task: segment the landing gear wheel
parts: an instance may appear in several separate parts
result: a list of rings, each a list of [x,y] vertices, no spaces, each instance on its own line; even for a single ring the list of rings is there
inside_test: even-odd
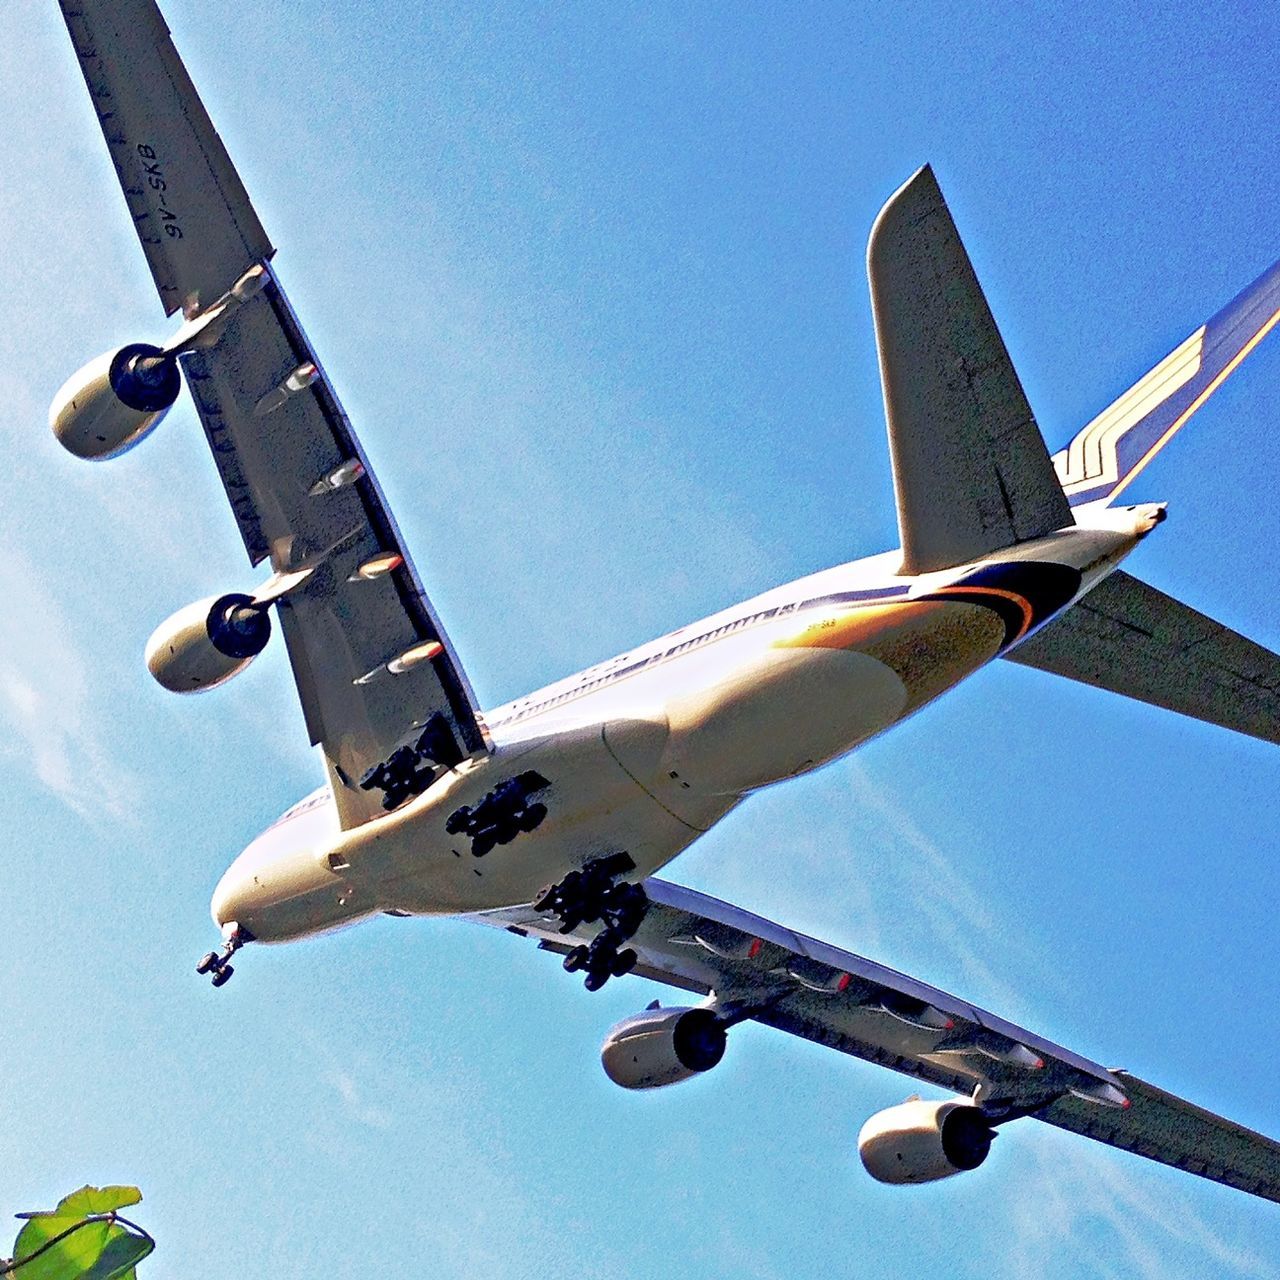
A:
[[[562,917],[562,922],[559,927],[558,931],[562,934],[567,934],[573,932],[578,926],[584,922],[583,917],[577,913],[568,913]]]
[[[547,806],[538,803],[529,806],[517,817],[517,824],[521,832],[529,833],[536,829],[547,816]]]
[[[197,974],[204,975],[214,971],[219,965],[219,955],[213,951],[205,955],[196,967]]]
[[[224,963],[211,978],[212,986],[216,987],[220,987],[226,983],[234,973],[234,968],[230,964]]]
[[[588,959],[588,947],[584,945],[575,946],[564,958],[563,967],[566,972],[573,973],[586,967]]]
[[[474,857],[481,858],[491,852],[498,842],[498,838],[495,832],[485,832],[474,837],[471,851]]]
[[[603,987],[608,980],[609,975],[606,973],[589,973],[585,980],[585,989],[589,992],[594,992]]]
[[[638,961],[638,955],[634,950],[629,948],[620,952],[614,957],[611,967],[611,974],[615,977],[620,977],[630,972],[636,965]]]

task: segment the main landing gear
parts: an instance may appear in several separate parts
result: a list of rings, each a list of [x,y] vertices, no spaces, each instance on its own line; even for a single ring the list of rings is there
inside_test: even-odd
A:
[[[443,769],[452,769],[463,760],[463,754],[443,713],[437,711],[427,721],[420,735],[412,744],[402,745],[385,760],[373,766],[359,781],[362,790],[379,790],[383,792],[382,807],[389,812],[429,788]]]
[[[541,803],[531,803],[531,796],[551,785],[546,778],[534,771],[527,771],[502,782],[473,806],[463,805],[448,817],[445,827],[447,833],[465,835],[472,840],[471,852],[476,858],[483,857],[498,845],[510,843],[520,832],[532,832],[547,817],[547,806]]]
[[[223,949],[219,952],[211,952],[206,954],[195,968],[199,975],[212,974],[211,981],[213,987],[220,987],[226,983],[234,973],[234,969],[230,962],[231,957],[246,943],[253,940],[253,935],[237,924],[228,934]]]
[[[618,883],[618,877],[636,868],[633,860],[625,853],[615,853],[589,862],[580,870],[572,871],[560,882],[542,890],[532,904],[535,911],[555,915],[560,919],[560,933],[570,933],[583,924],[601,920],[604,926],[591,943],[576,946],[564,957],[563,966],[567,972],[585,971],[587,991],[598,991],[611,977],[624,975],[635,967],[638,957],[632,948],[620,949],[638,930],[649,908],[649,900],[642,886],[626,882]]]

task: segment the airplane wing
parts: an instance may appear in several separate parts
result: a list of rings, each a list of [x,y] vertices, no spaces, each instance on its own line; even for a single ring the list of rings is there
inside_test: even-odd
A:
[[[488,738],[469,684],[424,591],[350,422],[267,262],[273,251],[175,50],[155,0],[62,0],[63,14],[167,314],[181,304],[191,324],[220,311],[217,323],[178,356],[252,565],[269,559],[277,582],[292,584],[275,599],[311,740],[325,751],[343,824],[351,826],[380,812],[382,796],[359,783],[431,725],[439,752],[458,758],[487,750]],[[244,295],[222,307],[235,289]],[[438,742],[446,728],[453,743]]]
[[[1274,743],[1280,743],[1280,656],[1121,570],[1116,570],[1060,617],[1003,656],[1008,660],[1063,676]]]
[[[1110,1070],[971,1004],[875,962],[795,932],[693,890],[651,878],[644,884],[652,905],[630,946],[639,953],[635,974],[708,998],[731,1019],[748,1018],[976,1100],[996,1122],[1027,1116],[1280,1203],[1280,1144],[1166,1093],[1121,1070]],[[541,948],[563,954],[596,932],[590,925],[560,935],[557,922],[525,906],[474,915],[477,921],[539,940]]]
[[[158,7],[149,0],[60,0],[61,9],[138,235],[167,315],[182,308],[189,317],[220,298],[250,263],[269,259],[274,251],[243,186],[183,66]]]

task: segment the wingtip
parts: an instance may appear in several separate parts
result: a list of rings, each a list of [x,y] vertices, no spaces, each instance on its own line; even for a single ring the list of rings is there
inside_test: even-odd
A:
[[[889,196],[875,218],[868,238],[867,251],[868,268],[870,272],[878,241],[885,239],[885,233],[897,214],[909,206],[918,205],[928,206],[944,202],[934,169],[930,162],[926,162],[911,174],[909,178]]]

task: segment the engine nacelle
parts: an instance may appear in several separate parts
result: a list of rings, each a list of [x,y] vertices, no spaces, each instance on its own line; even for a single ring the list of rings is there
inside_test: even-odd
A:
[[[271,635],[271,623],[267,608],[245,594],[230,594],[198,601],[176,612],[152,633],[146,648],[146,663],[153,677],[165,688],[178,693],[193,693],[216,687],[241,671],[264,649]]]
[[[612,1029],[602,1045],[601,1058],[606,1073],[616,1084],[629,1089],[653,1088],[672,1084],[709,1070],[720,1062],[725,1051],[727,1036],[725,1024],[714,1012],[704,1008],[673,1008],[649,1010],[620,1022]]]
[[[181,376],[176,359],[151,345],[136,343],[98,357],[70,378],[57,393],[50,408],[50,425],[59,442],[74,455],[91,460],[109,459],[126,451],[153,430],[176,400],[181,390]]]
[[[933,1181],[979,1167],[988,1155],[994,1134],[986,1115],[976,1106],[957,1100],[930,1101],[915,1099],[877,1113],[866,1122],[859,1135],[859,1155],[868,1173],[879,1182],[890,1184],[909,1184]]]

